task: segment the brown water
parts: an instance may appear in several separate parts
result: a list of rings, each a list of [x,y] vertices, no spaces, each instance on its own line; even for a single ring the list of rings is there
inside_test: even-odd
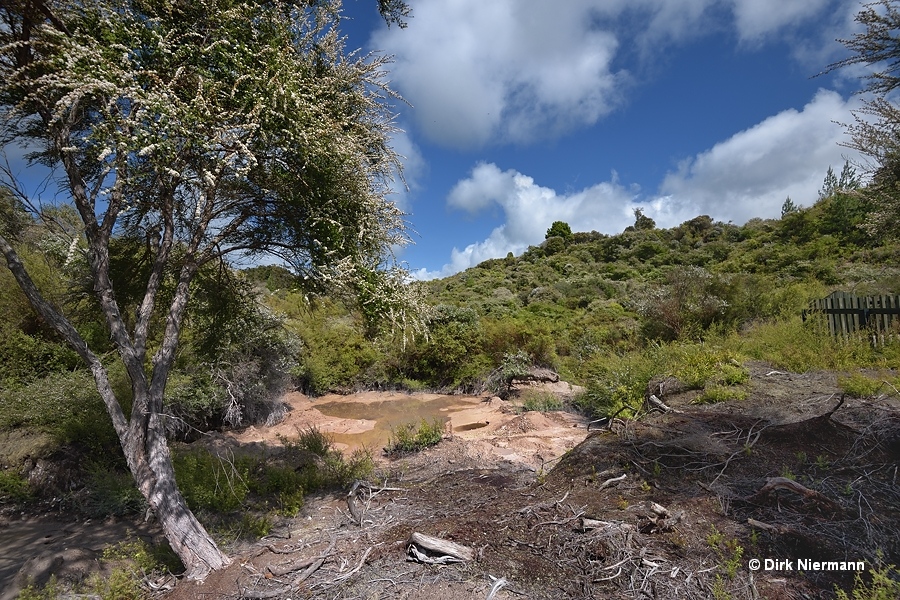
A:
[[[452,413],[476,407],[482,402],[480,398],[449,396],[438,396],[432,399],[411,396],[399,395],[389,400],[370,402],[336,402],[314,403],[314,407],[324,415],[346,419],[353,419],[371,422],[371,429],[358,433],[343,433],[338,430],[331,430],[330,434],[335,442],[352,446],[366,446],[374,450],[378,450],[387,445],[393,430],[408,423],[418,424],[423,420],[430,423],[438,419],[444,426],[449,420]]]

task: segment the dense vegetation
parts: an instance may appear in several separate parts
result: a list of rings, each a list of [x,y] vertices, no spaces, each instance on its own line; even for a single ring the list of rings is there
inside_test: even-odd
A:
[[[384,331],[368,337],[359,317],[331,299],[302,295],[277,267],[257,268],[244,273],[267,291],[266,304],[285,318],[287,327],[304,341],[296,372],[302,387],[311,393],[376,387],[427,388],[473,392],[492,387],[491,374],[525,352],[528,363],[558,370],[566,380],[589,386],[608,385],[609,370],[652,355],[672,354],[667,348],[700,345],[707,354],[718,346],[735,357],[756,356],[795,369],[842,367],[846,344],[826,353],[818,352],[825,342],[813,321],[804,325],[799,317],[810,301],[840,288],[862,294],[895,293],[900,285],[897,242],[862,228],[870,208],[851,167],[846,166],[840,176],[828,171],[819,200],[812,207],[799,207],[788,198],[781,219],[754,219],[743,225],[717,222],[701,215],[670,229],[662,229],[637,209],[635,225],[616,235],[582,232],[554,235],[569,228],[555,223],[543,244],[530,248],[521,256],[490,260],[446,279],[420,283],[431,302],[430,333],[404,342]],[[887,357],[864,346],[854,352],[857,359],[871,365],[886,364]],[[663,363],[647,369],[667,369]],[[792,341],[791,349],[778,346]]]
[[[638,209],[634,226],[617,235],[574,231],[555,223],[542,245],[529,248],[522,256],[491,260],[443,280],[413,283],[428,300],[429,335],[412,336],[377,324],[336,298],[319,293],[278,266],[204,270],[194,283],[182,344],[165,399],[172,439],[190,440],[200,431],[278,418],[278,394],[292,385],[313,394],[364,388],[506,393],[510,379],[534,366],[548,367],[587,390],[573,401],[574,407],[597,416],[639,408],[651,378],[671,376],[700,391],[697,403],[744,398],[748,359],[762,359],[794,372],[820,368],[844,371],[840,382],[848,393],[865,395],[883,379],[900,388],[894,368],[900,361],[900,344],[874,347],[866,340],[833,340],[816,319],[800,319],[809,302],[839,288],[862,294],[895,293],[900,285],[900,243],[861,229],[868,206],[847,183],[856,184],[851,170],[839,178],[829,171],[820,200],[806,209],[786,201],[783,218],[736,225],[699,216],[671,229],[660,229]],[[0,502],[31,502],[33,493],[22,477],[22,456],[76,456],[83,472],[62,498],[66,506],[92,515],[140,511],[145,504],[130,480],[118,443],[87,369],[30,308],[6,270],[0,273],[0,437],[7,435],[17,454],[4,447]],[[266,516],[249,518],[245,510],[267,506],[281,513],[296,512],[306,491],[338,484],[372,464],[363,456],[340,459],[313,431],[288,445],[289,451],[319,453],[316,469],[297,473],[279,464],[242,459],[225,464],[203,452],[176,450],[175,464],[179,482],[192,508],[222,536],[266,527]],[[97,306],[85,286],[84,265],[70,259],[45,223],[27,219],[20,230],[20,249],[44,293],[72,313],[78,330],[102,349],[118,396],[128,399],[128,380],[109,340],[99,334]],[[143,246],[122,238],[113,245],[112,273],[127,283],[127,273],[141,265]],[[402,451],[429,444],[412,427],[395,432],[395,450]],[[216,497],[214,482],[225,476],[236,478],[240,494]],[[883,370],[878,383],[860,373],[863,367]]]
[[[678,369],[675,350],[715,355],[702,360],[725,364],[746,357],[764,358],[793,370],[846,366],[840,357],[850,351],[846,343],[822,354],[817,322],[801,323],[800,314],[810,301],[838,288],[868,294],[896,292],[900,284],[900,246],[893,240],[874,236],[861,227],[868,210],[849,166],[838,178],[829,170],[819,201],[804,209],[787,200],[780,220],[755,219],[741,226],[699,216],[671,229],[660,229],[638,209],[635,225],[616,235],[572,231],[555,223],[546,240],[517,257],[490,260],[446,279],[419,283],[430,303],[428,335],[412,336],[375,325],[334,297],[317,294],[278,266],[256,267],[243,271],[208,269],[194,283],[188,327],[166,398],[174,436],[190,437],[193,431],[264,420],[278,407],[270,401],[290,384],[314,394],[363,388],[436,389],[451,391],[501,391],[496,372],[533,365],[554,369],[569,381],[588,386],[594,396],[625,385],[627,365],[642,363],[642,378]],[[77,357],[34,314],[6,271],[0,272],[0,384],[2,428],[29,426],[54,434],[63,443],[78,441],[80,428],[101,422],[102,408]],[[65,247],[55,247],[53,232],[35,220],[22,229],[22,251],[46,294],[73,310],[81,334],[106,350],[117,391],[127,398],[127,379],[97,324],[101,318],[86,286],[83,264],[68,260]],[[114,246],[113,271],[125,293],[128,274],[143,263],[143,246],[121,239]],[[854,360],[870,365],[887,364],[886,351],[863,346],[853,350]],[[90,437],[90,443],[116,445],[111,434]],[[603,406],[587,403],[586,408],[603,413]]]

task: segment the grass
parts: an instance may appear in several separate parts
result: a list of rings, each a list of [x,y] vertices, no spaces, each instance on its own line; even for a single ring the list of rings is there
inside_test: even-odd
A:
[[[768,361],[777,367],[799,373],[814,370],[829,370],[848,371],[860,368],[889,368],[900,363],[900,344],[892,344],[881,347],[873,347],[867,339],[861,338],[837,339],[831,336],[826,329],[811,321],[804,322],[798,317],[788,319],[759,323],[739,334],[734,333],[722,339],[725,347],[751,358]]]
[[[0,470],[0,502],[9,502],[15,504],[19,504],[27,502],[32,499],[32,491],[27,479],[21,475],[11,470]]]
[[[719,385],[712,385],[705,388],[693,401],[694,404],[711,404],[729,401],[737,401],[746,400],[748,396],[748,392],[742,389],[729,386]]]
[[[854,373],[847,376],[839,376],[837,382],[842,391],[848,395],[857,398],[872,397],[882,393],[893,395],[897,395],[900,384],[900,377],[888,375],[883,373],[876,377],[870,377],[861,373]]]
[[[545,412],[558,411],[563,409],[563,403],[556,395],[549,391],[533,390],[529,390],[523,391],[521,411],[526,412],[532,411]]]
[[[435,419],[430,422],[423,419],[418,423],[407,423],[393,429],[384,453],[390,456],[413,453],[438,444],[443,439],[444,425],[440,419]]]

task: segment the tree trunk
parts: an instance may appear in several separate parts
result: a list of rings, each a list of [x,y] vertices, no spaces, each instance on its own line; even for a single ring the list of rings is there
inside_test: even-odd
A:
[[[180,558],[186,570],[185,577],[192,580],[203,580],[211,571],[220,569],[230,564],[230,560],[219,548],[200,522],[195,517],[177,486],[172,460],[159,414],[152,413],[147,416],[145,428],[140,429],[136,439],[130,439],[122,446],[138,487],[154,512],[172,549]]]

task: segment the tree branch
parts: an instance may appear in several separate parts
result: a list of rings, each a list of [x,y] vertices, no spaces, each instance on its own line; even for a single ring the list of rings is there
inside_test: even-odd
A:
[[[0,250],[6,259],[7,265],[25,296],[46,322],[52,326],[80,356],[91,369],[94,379],[120,440],[125,440],[127,431],[127,423],[121,408],[111,388],[106,370],[99,359],[89,348],[74,326],[45,299],[34,283],[14,249],[2,235],[0,235]]]

